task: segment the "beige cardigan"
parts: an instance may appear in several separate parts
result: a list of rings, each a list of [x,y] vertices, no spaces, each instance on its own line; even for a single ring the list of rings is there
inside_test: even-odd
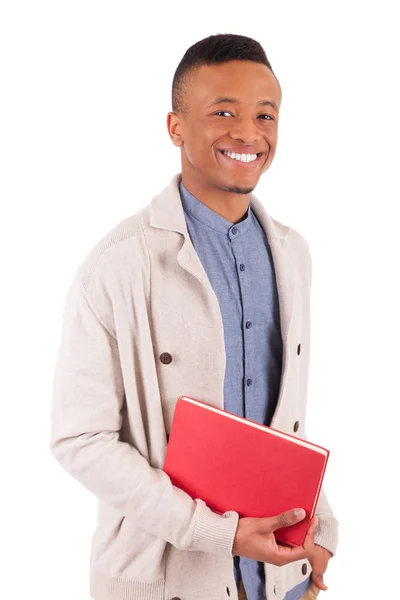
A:
[[[221,516],[211,511],[201,499],[195,500],[173,485],[162,469],[176,400],[181,395],[187,395],[222,409],[225,356],[222,318],[217,299],[188,234],[178,188],[180,174],[176,174],[166,188],[137,213],[121,221],[90,250],[77,269],[66,298],[61,339],[54,376],[51,424],[51,451],[65,469],[98,498],[98,524],[93,537],[90,559],[90,593],[95,600],[228,600],[237,600],[237,594],[233,571],[232,546],[239,515],[232,510]],[[271,218],[259,200],[251,195],[251,206],[265,231],[271,247],[277,279],[283,343],[283,370],[278,402],[271,426],[293,434],[296,421],[300,424],[295,436],[304,437],[310,338],[309,309],[311,262],[307,243],[298,232]],[[267,599],[282,600],[286,592],[310,575],[309,561],[298,561],[282,567],[265,564]],[[337,542],[337,522],[323,492],[317,510],[320,520],[316,542],[335,553]],[[307,574],[301,569],[307,562]]]

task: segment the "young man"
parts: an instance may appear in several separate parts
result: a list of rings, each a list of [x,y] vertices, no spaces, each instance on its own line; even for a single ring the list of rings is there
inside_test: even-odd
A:
[[[186,395],[261,423],[304,438],[310,337],[309,312],[311,261],[307,242],[297,231],[271,218],[252,191],[273,160],[276,151],[281,89],[262,47],[249,37],[217,34],[197,43],[187,50],[174,75],[171,110],[167,120],[169,135],[181,152],[182,170],[159,195],[137,213],[123,220],[92,248],[79,267],[67,295],[61,342],[54,377],[51,449],[64,468],[99,498],[98,524],[91,549],[91,597],[98,600],[212,600],[241,597],[250,600],[295,600],[312,597],[326,588],[322,577],[337,546],[337,523],[323,491],[304,545],[293,549],[276,544],[273,531],[304,519],[304,511],[292,510],[272,518],[241,518],[232,510],[221,516],[211,511],[202,499],[193,499],[174,485],[162,470],[177,397]]]

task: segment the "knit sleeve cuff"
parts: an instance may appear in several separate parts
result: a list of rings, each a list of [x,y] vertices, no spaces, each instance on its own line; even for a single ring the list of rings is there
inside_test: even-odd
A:
[[[318,523],[317,531],[314,540],[315,544],[322,546],[334,555],[336,554],[338,542],[338,523],[335,517],[331,516],[324,517],[318,515],[319,518]]]
[[[219,554],[225,554],[232,557],[233,544],[237,528],[239,517],[238,513],[234,511],[228,511],[220,515],[212,511],[204,502],[200,501],[199,513],[194,526],[192,540],[191,549]]]

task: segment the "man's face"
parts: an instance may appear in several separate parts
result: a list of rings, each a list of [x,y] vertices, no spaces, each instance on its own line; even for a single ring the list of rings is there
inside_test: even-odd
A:
[[[235,60],[217,65],[204,65],[198,68],[190,78],[186,96],[187,115],[169,113],[168,118],[169,131],[174,144],[181,147],[182,161],[182,171],[188,181],[192,181],[204,188],[210,188],[245,194],[251,192],[255,187],[262,173],[267,170],[275,154],[277,142],[279,109],[281,101],[281,90],[276,78],[265,65],[248,61],[239,61]],[[235,153],[234,157],[226,155],[227,151]],[[245,158],[247,162],[243,162],[237,158]]]

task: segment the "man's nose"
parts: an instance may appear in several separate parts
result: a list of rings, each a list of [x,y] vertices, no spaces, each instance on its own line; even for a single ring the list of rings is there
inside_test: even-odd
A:
[[[257,126],[253,119],[248,118],[236,119],[235,122],[232,126],[230,133],[231,137],[244,143],[252,143],[260,139],[260,134],[258,130]]]

